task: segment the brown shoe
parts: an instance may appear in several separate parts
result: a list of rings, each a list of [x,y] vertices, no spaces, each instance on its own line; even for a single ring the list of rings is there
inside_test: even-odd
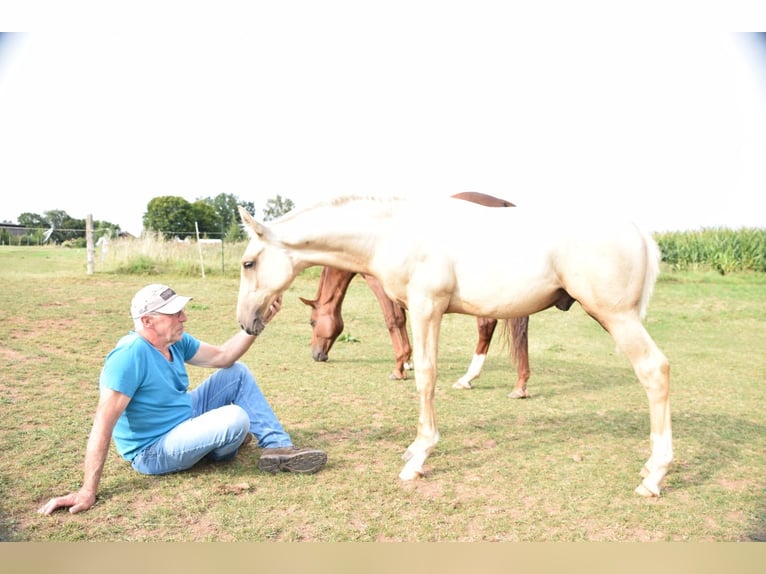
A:
[[[326,453],[322,450],[309,448],[287,447],[283,448],[264,448],[259,459],[258,466],[263,472],[276,473],[280,471],[289,472],[310,474],[318,471],[325,466],[327,459]]]

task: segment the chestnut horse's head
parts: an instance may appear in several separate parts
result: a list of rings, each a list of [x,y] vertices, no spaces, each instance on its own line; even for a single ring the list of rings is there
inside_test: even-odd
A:
[[[310,343],[312,356],[315,361],[324,362],[328,360],[329,352],[336,340],[343,330],[344,324],[342,316],[340,311],[340,307],[333,305],[320,303],[318,299],[312,300],[306,299],[301,297],[300,300],[305,304],[311,308],[310,324],[312,328],[311,342]]]
[[[241,261],[241,272],[240,287],[237,306],[237,319],[242,329],[252,335],[259,335],[265,326],[264,314],[290,285],[297,275],[298,271],[288,253],[265,225],[256,221],[245,209],[240,208],[240,215],[250,238]]]
[[[342,333],[344,326],[341,310],[342,303],[348,286],[355,273],[324,267],[321,274],[316,298],[312,300],[300,298],[303,303],[311,307],[310,323],[312,328],[311,345],[312,358],[316,361],[323,362],[328,360],[328,354],[338,336]]]

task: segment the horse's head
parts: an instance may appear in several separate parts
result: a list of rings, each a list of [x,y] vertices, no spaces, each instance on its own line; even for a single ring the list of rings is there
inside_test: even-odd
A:
[[[259,335],[265,327],[264,315],[274,301],[282,295],[296,277],[297,272],[288,251],[275,237],[270,229],[257,221],[246,211],[240,207],[240,215],[250,238],[249,242],[242,257],[240,287],[237,308],[237,319],[242,329],[252,335]]]
[[[312,300],[300,298],[301,301],[312,309],[310,319],[312,329],[311,346],[312,356],[315,361],[323,362],[328,360],[328,354],[335,341],[344,329],[344,323],[341,311],[343,301],[350,283],[355,273],[325,266],[320,276],[316,298]]]
[[[344,326],[343,318],[340,312],[340,307],[332,302],[322,303],[318,299],[312,300],[306,299],[301,297],[300,300],[312,309],[310,319],[310,324],[312,328],[312,333],[310,345],[313,359],[319,362],[327,361],[329,357],[329,352],[338,336],[342,333]]]

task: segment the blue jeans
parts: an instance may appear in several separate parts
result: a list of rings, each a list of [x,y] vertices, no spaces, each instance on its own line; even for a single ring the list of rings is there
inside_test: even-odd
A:
[[[260,448],[276,448],[292,446],[291,438],[283,428],[248,368],[243,363],[236,363],[229,368],[218,370],[199,386],[190,392],[193,410],[192,418],[180,424],[136,456],[131,463],[135,470],[144,474],[166,474],[188,469],[204,458],[214,461],[223,461],[233,459],[249,432],[256,436]]]

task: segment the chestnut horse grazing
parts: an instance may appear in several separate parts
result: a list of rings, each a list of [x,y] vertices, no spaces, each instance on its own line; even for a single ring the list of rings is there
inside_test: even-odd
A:
[[[330,350],[345,326],[341,310],[350,283],[356,273],[324,266],[321,274],[315,299],[311,300],[299,296],[302,302],[312,308],[310,319],[312,333],[310,345],[313,359],[319,362],[328,361]],[[379,281],[370,274],[361,274],[376,297],[383,313],[386,326],[390,334],[395,356],[395,367],[389,378],[396,380],[407,379],[406,370],[411,368],[411,359],[412,349],[406,327],[406,311],[387,297]]]
[[[415,382],[421,401],[416,437],[403,455],[406,462],[399,476],[406,481],[424,474],[423,465],[439,440],[434,402],[439,336],[442,316],[449,312],[504,319],[527,316],[553,306],[566,311],[575,301],[609,333],[629,361],[646,392],[649,404],[651,453],[642,470],[643,479],[635,491],[644,496],[660,495],[660,484],[673,460],[669,391],[669,363],[641,323],[659,272],[659,249],[654,241],[632,224],[600,213],[592,215],[523,209],[490,209],[451,198],[426,204],[403,199],[341,198],[286,214],[266,226],[239,209],[251,239],[242,258],[237,318],[244,331],[257,336],[264,328],[263,316],[303,270],[316,264],[376,276],[389,298],[408,308],[412,333]]]
[[[316,298],[311,300],[300,297],[301,301],[312,308],[310,322],[312,329],[311,346],[313,360],[321,362],[327,361],[329,352],[344,328],[344,324],[341,309],[349,285],[356,273],[324,266],[320,277]],[[395,367],[389,378],[396,380],[407,379],[406,370],[411,369],[411,344],[407,333],[405,309],[387,297],[379,281],[373,275],[361,274],[377,298],[391,338],[395,356]],[[509,319],[511,350],[511,358],[517,365],[517,380],[513,391],[508,395],[512,398],[528,398],[527,385],[530,375],[528,352],[528,317]],[[472,360],[466,372],[452,387],[458,389],[472,389],[471,382],[480,376],[497,323],[495,318],[477,317],[478,340]]]
[[[316,297],[312,300],[300,298],[303,303],[312,308],[310,319],[312,333],[310,345],[313,359],[321,362],[328,361],[330,349],[344,328],[342,306],[349,284],[357,273],[326,267],[321,272]],[[396,380],[407,379],[406,370],[411,368],[411,345],[406,327],[405,309],[387,297],[379,281],[373,275],[361,274],[376,297],[383,313],[385,323],[392,341],[395,357],[395,366],[389,378]],[[530,375],[528,352],[528,317],[510,319],[510,333],[512,360],[517,366],[517,380],[513,391],[508,395],[512,398],[528,398],[527,385]],[[481,374],[497,323],[496,318],[477,317],[478,340],[472,360],[466,373],[453,384],[454,389],[472,389],[471,382],[478,378]],[[513,207],[514,203],[489,195],[476,192],[464,192],[451,196],[489,207]]]

